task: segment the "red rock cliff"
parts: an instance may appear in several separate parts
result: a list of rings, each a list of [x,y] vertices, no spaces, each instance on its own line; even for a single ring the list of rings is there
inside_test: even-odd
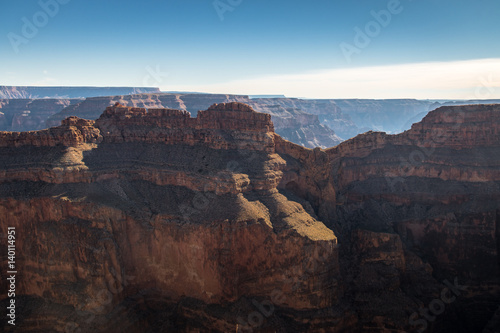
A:
[[[0,134],[0,232],[13,225],[18,232],[19,278],[19,293],[29,306],[22,324],[25,331],[55,330],[112,331],[303,331],[315,332],[376,331],[413,331],[426,328],[436,331],[468,332],[496,326],[500,291],[500,178],[500,107],[489,105],[440,108],[399,136],[376,132],[365,133],[330,149],[307,149],[287,141],[275,134],[269,116],[254,112],[250,107],[235,102],[212,106],[193,119],[186,111],[122,107],[118,105],[108,108],[95,123],[71,118],[55,129],[21,134],[5,133]],[[443,312],[429,320],[422,314],[444,294],[449,297],[449,282],[468,287],[457,290],[455,301],[446,304]]]
[[[215,104],[206,111],[199,111],[197,118],[191,118],[187,111],[164,109],[149,109],[125,107],[117,104],[113,107],[109,107],[96,122],[96,126],[102,131],[105,142],[139,142],[175,144],[202,145],[217,149],[240,149],[263,150],[271,153],[274,149],[273,136],[274,129],[270,115],[255,112],[246,105],[238,103]]]
[[[340,261],[342,276],[355,300],[347,301],[365,317],[359,318],[362,326],[383,330],[394,325],[411,331],[423,328],[422,320],[416,328],[408,319],[415,312],[412,323],[423,318],[428,328],[432,324],[418,312],[440,295],[436,294],[444,288],[443,282],[456,280],[469,287],[470,292],[461,294],[461,299],[449,307],[445,315],[437,319],[444,331],[468,331],[460,328],[466,325],[481,330],[494,315],[500,296],[500,239],[499,235],[500,187],[500,105],[473,105],[455,107],[443,107],[429,113],[420,123],[414,124],[410,130],[398,135],[389,135],[379,132],[368,132],[321,152],[326,155],[321,163],[309,163],[312,155],[321,155],[289,143],[283,144],[277,140],[276,152],[287,161],[280,187],[296,194],[311,203],[320,220],[327,221],[338,237],[341,245]],[[334,201],[325,207],[324,202],[325,179],[331,179],[327,184],[335,189]],[[299,182],[295,180],[298,173],[304,175]],[[329,174],[325,174],[324,164],[328,165]],[[380,290],[387,290],[381,296]]]
[[[8,226],[16,227],[17,236],[17,265],[23,269],[18,276],[18,295],[32,304],[19,325],[26,331],[74,330],[112,332],[147,330],[151,331],[200,330],[232,331],[251,320],[256,304],[263,304],[273,313],[291,313],[291,321],[306,322],[309,310],[330,307],[338,296],[336,278],[338,273],[337,240],[333,232],[305,210],[301,204],[281,194],[277,189],[286,162],[274,152],[275,135],[269,115],[255,112],[248,106],[236,103],[215,105],[192,119],[186,111],[122,107],[118,105],[108,108],[96,122],[73,118],[66,119],[61,126],[38,132],[0,134],[0,226],[3,234]],[[264,318],[256,329],[268,329],[277,323]],[[158,327],[157,312],[162,310],[162,327]],[[151,309],[145,312],[133,310],[143,306]],[[1,300],[8,299],[2,289]],[[1,251],[3,265],[6,257]]]

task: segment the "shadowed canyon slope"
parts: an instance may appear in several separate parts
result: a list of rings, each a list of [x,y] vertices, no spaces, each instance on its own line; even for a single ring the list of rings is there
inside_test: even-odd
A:
[[[330,179],[325,187],[325,168],[317,169],[319,152],[307,152],[289,143],[277,144],[277,151],[288,163],[280,187],[292,190],[295,194],[308,199],[318,213],[318,217],[334,230],[339,239],[341,275],[347,285],[348,299],[359,312],[362,327],[374,329],[401,328],[414,323],[417,331],[427,329],[432,332],[480,332],[498,308],[499,300],[500,198],[500,109],[497,105],[472,105],[452,107],[442,107],[428,114],[423,120],[404,133],[397,135],[373,132],[360,135],[322,153],[321,160],[327,161]],[[448,285],[442,281],[455,281],[462,286],[467,286],[467,292],[461,292],[453,302],[434,312],[425,313],[430,304],[442,304],[439,293]],[[335,203],[331,202],[332,195],[325,195],[332,185],[335,189]],[[489,325],[499,328],[497,321]]]
[[[308,149],[277,136],[270,115],[256,112],[249,106],[237,102],[212,105],[192,118],[183,106],[181,110],[116,106],[108,107],[95,121],[69,117],[58,127],[29,133],[0,132],[0,232],[5,235],[7,226],[17,227],[17,259],[22,271],[18,276],[18,322],[25,332],[48,331],[150,332],[165,331],[276,332],[384,332],[391,331],[468,332],[494,332],[499,329],[500,277],[500,107],[492,105],[442,107],[428,114],[422,121],[398,136],[369,131],[330,149]],[[6,248],[1,248],[3,268],[6,264]],[[7,295],[1,294],[2,306],[7,305]]]

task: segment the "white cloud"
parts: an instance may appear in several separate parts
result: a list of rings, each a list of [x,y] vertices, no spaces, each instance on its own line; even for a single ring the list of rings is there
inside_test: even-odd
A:
[[[213,93],[251,94],[284,94],[290,97],[325,98],[408,98],[431,99],[477,99],[500,98],[500,58],[461,61],[417,63],[408,64],[342,69],[324,70],[299,74],[272,76],[208,85],[191,85],[162,87],[162,90],[199,91]]]
[[[43,86],[56,85],[58,81],[56,78],[49,77],[45,77],[42,79],[37,81],[32,84],[34,86]]]

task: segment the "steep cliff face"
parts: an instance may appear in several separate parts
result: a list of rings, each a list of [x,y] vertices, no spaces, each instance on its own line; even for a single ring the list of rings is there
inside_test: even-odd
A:
[[[254,329],[259,330],[299,325],[312,328],[322,324],[309,323],[310,311],[329,308],[338,296],[336,280],[338,276],[337,240],[333,232],[303,209],[301,204],[281,194],[277,189],[286,162],[275,152],[275,135],[270,115],[255,112],[248,106],[237,103],[213,105],[193,118],[183,110],[130,108],[117,105],[108,108],[96,122],[73,117],[66,119],[61,126],[42,131],[23,133],[3,132],[0,138],[0,223],[2,235],[7,233],[7,227],[15,227],[17,236],[17,300],[24,300],[19,308],[17,328],[26,331],[99,331],[106,332],[139,331],[230,331]],[[6,252],[2,247],[2,264],[6,265]],[[2,304],[8,301],[6,293],[2,290]],[[286,323],[274,319],[287,317]]]
[[[323,152],[330,171],[331,186],[335,189],[335,202],[329,205],[332,209],[325,209],[320,189],[324,184],[324,168],[307,163],[309,152],[300,147],[276,145],[276,151],[288,162],[280,186],[311,202],[321,221],[332,221],[329,225],[339,238],[341,246],[340,259],[342,278],[351,297],[347,300],[358,312],[361,327],[381,330],[393,327],[409,330],[439,332],[473,332],[482,330],[494,315],[500,298],[498,216],[500,197],[500,111],[499,105],[471,105],[452,107],[442,107],[428,114],[423,120],[404,133],[397,135],[374,132],[365,133]],[[308,170],[308,183],[288,181],[300,170]],[[450,283],[455,286],[452,302],[446,302]],[[446,295],[445,302],[439,294],[443,289]]]
[[[441,104],[437,102],[425,100],[399,99],[387,100],[353,99],[313,99],[309,100],[289,98],[274,98],[270,99],[255,99],[254,102],[267,105],[279,105],[285,108],[296,108],[310,114],[317,115],[322,124],[334,130],[337,135],[344,140],[351,138],[361,133],[371,130],[384,131],[392,133],[396,133],[401,132],[409,128],[411,124],[419,121],[431,110],[438,108]],[[462,101],[460,104],[468,104]]]
[[[269,114],[258,113],[247,105],[231,102],[211,106],[193,119],[186,110],[111,106],[94,121],[70,117],[57,127],[30,133],[3,132],[0,136],[0,227],[4,235],[8,226],[16,226],[18,262],[23,271],[17,276],[20,305],[19,324],[26,331],[170,331],[271,332],[275,331],[344,332],[482,332],[497,332],[500,292],[500,108],[495,105],[440,107],[404,133],[393,135],[377,132],[367,132],[330,149],[309,149],[290,142],[276,134]],[[6,248],[0,248],[4,267]],[[1,294],[2,306],[9,300]]]

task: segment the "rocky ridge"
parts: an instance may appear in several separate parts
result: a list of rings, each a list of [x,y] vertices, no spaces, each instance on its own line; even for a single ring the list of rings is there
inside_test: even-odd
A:
[[[128,94],[145,93],[158,93],[160,92],[158,88],[146,87],[61,87],[39,86],[0,86],[0,99],[45,99],[66,98],[64,99],[82,98],[94,96],[103,96]]]
[[[0,189],[1,232],[6,233],[6,226],[15,226],[17,234],[17,264],[24,269],[18,276],[18,298],[23,297],[30,306],[19,309],[19,325],[24,331],[81,329],[108,332],[130,330],[234,330],[243,322],[248,322],[256,304],[263,304],[274,313],[288,313],[295,322],[307,315],[300,312],[330,306],[337,293],[335,277],[338,272],[336,238],[333,232],[304,210],[303,206],[278,192],[277,186],[281,179],[284,162],[274,151],[274,130],[268,114],[257,113],[243,103],[216,104],[193,118],[184,110],[134,108],[117,105],[107,108],[96,122],[70,117],[58,127],[36,132],[23,133],[3,132],[0,137],[1,172]],[[145,314],[131,310],[145,302],[150,309]],[[164,309],[161,320],[147,317],[159,310],[158,306]],[[261,322],[261,328],[272,327],[276,322]],[[126,319],[121,317],[123,309],[127,309]]]
[[[319,146],[324,148],[338,144],[342,141],[331,129],[321,124],[317,116],[295,108],[285,108],[277,105],[274,99],[264,100],[252,100],[247,96],[211,94],[163,94],[142,94],[93,98],[89,98],[82,102],[68,107],[47,119],[47,126],[58,126],[61,120],[69,116],[76,116],[87,119],[97,119],[104,108],[117,102],[126,106],[146,108],[168,108],[185,110],[195,116],[199,110],[203,110],[216,103],[240,102],[251,106],[255,111],[271,114],[277,131],[282,137],[302,145],[313,148]]]
[[[26,331],[59,328],[111,331],[239,331],[382,332],[389,331],[472,332],[497,330],[500,293],[500,181],[500,109],[496,104],[438,108],[406,132],[394,136],[378,132],[365,133],[330,149],[309,149],[287,141],[275,133],[269,116],[237,102],[215,105],[191,118],[185,110],[132,108],[118,105],[109,108],[94,122],[69,117],[60,127],[25,134],[3,133],[0,137],[1,170],[0,201],[2,228],[14,224],[20,233],[20,265],[25,266],[19,289],[30,305],[23,314]]]
[[[335,231],[341,245],[340,258],[341,274],[347,285],[348,301],[360,314],[360,326],[370,331],[380,331],[395,327],[409,331],[450,332],[479,332],[494,316],[500,296],[499,226],[500,198],[500,109],[498,105],[469,105],[437,108],[406,132],[396,135],[379,132],[368,132],[324,151],[310,152],[289,143],[284,146],[278,144],[276,151],[287,163],[280,187],[291,191],[311,203],[319,218]],[[443,309],[432,313],[440,315],[424,316],[428,306],[440,300],[439,291],[447,289],[445,281],[468,287],[468,292],[457,292],[457,298]],[[323,166],[313,173],[309,161],[312,155],[322,155],[330,173],[326,178]],[[325,205],[324,192],[330,186],[335,189],[335,200]]]

